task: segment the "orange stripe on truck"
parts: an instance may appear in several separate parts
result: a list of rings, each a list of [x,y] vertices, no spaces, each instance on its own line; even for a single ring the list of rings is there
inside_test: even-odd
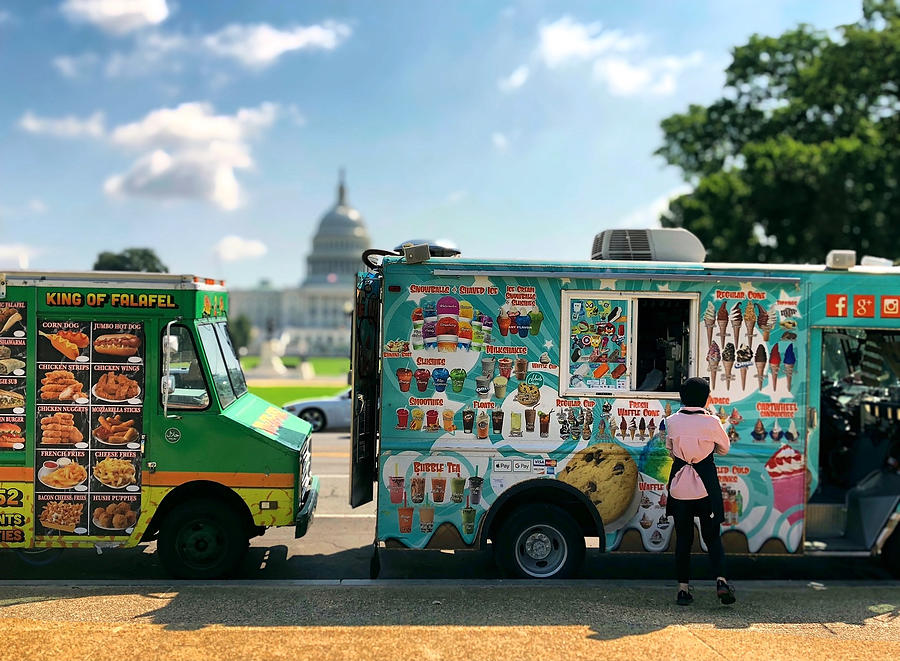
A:
[[[295,479],[292,473],[275,473],[271,474],[249,473],[201,472],[159,471],[153,473],[145,470],[142,477],[143,486],[176,486],[190,482],[203,480],[214,482],[231,487],[254,487],[293,488]]]
[[[32,482],[34,475],[34,468],[25,467],[1,466],[0,469],[0,482]]]

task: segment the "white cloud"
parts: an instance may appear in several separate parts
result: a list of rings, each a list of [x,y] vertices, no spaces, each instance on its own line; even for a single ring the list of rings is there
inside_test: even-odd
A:
[[[491,136],[491,140],[494,147],[499,151],[504,151],[508,148],[509,144],[509,140],[506,135],[500,132],[494,132]]]
[[[59,118],[44,118],[34,115],[31,111],[27,111],[19,121],[19,127],[30,133],[50,135],[69,138],[78,137],[91,137],[98,138],[104,136],[104,113],[98,112],[84,119],[73,116],[67,116]]]
[[[523,86],[528,79],[530,74],[530,71],[528,67],[523,65],[515,69],[509,76],[498,80],[498,90],[505,92],[511,92]]]
[[[677,87],[676,80],[677,75],[686,69],[700,64],[703,58],[701,53],[695,52],[683,57],[673,56],[658,58],[647,58],[632,64],[624,58],[616,56],[609,56],[598,59],[593,68],[595,78],[607,85],[610,93],[616,96],[630,96],[642,93],[664,95],[673,94]]]
[[[206,36],[203,40],[205,47],[211,52],[219,56],[232,58],[249,68],[263,68],[272,64],[285,53],[296,50],[334,50],[350,36],[352,30],[348,25],[331,21],[327,21],[321,24],[280,29],[267,24],[232,24],[213,34]]]
[[[656,198],[647,204],[637,208],[613,222],[610,227],[617,228],[638,229],[656,227],[660,226],[659,219],[662,213],[667,210],[671,200],[681,195],[691,192],[692,188],[686,185],[681,185]]]
[[[20,243],[10,244],[0,243],[0,268],[14,268],[25,269],[29,268],[30,260],[41,252],[34,246]]]
[[[91,24],[111,34],[122,35],[145,27],[161,24],[170,15],[166,0],[64,0],[60,8],[63,14],[72,22]]]
[[[12,13],[6,10],[0,9],[0,25],[12,23],[14,19]]]
[[[45,213],[48,209],[47,205],[39,198],[32,198],[28,204],[28,208],[32,213],[39,214]]]
[[[254,239],[248,239],[235,235],[229,235],[224,237],[214,246],[213,250],[220,260],[224,262],[230,262],[261,257],[267,253],[267,247],[262,241]]]
[[[609,52],[623,52],[631,50],[644,44],[646,40],[640,35],[627,35],[617,30],[604,30],[601,23],[580,24],[569,16],[564,16],[556,21],[539,27],[539,36],[538,55],[548,67],[554,68],[574,60],[587,60]]]
[[[105,70],[106,75],[110,77],[120,77],[156,74],[163,72],[177,72],[180,68],[180,63],[171,61],[170,55],[190,50],[192,45],[190,40],[178,34],[168,34],[160,32],[151,32],[138,35],[131,51],[125,52],[116,51],[111,54],[106,63]]]
[[[452,192],[448,195],[446,199],[447,203],[452,204],[457,204],[465,200],[468,196],[468,192],[465,190],[457,190]]]
[[[96,54],[88,52],[80,55],[70,56],[65,55],[56,57],[52,60],[52,64],[62,76],[69,78],[77,78],[84,75],[98,63],[99,59]]]

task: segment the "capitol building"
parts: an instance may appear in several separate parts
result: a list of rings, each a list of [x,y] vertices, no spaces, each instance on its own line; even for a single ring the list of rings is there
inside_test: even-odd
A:
[[[263,281],[255,288],[230,291],[229,316],[233,319],[243,314],[250,319],[255,331],[250,349],[258,348],[261,341],[271,336],[283,340],[286,355],[350,355],[350,320],[355,292],[356,274],[364,268],[361,259],[362,252],[371,247],[370,238],[360,212],[348,204],[343,172],[340,174],[336,203],[321,217],[307,260],[306,277],[299,287],[278,289]]]

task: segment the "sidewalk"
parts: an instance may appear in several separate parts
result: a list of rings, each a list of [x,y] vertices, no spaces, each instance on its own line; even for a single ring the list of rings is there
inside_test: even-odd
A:
[[[724,608],[715,602],[712,583],[696,584],[694,605],[686,608],[673,605],[674,586],[640,581],[585,581],[539,585],[527,582],[436,581],[427,583],[348,581],[331,584],[245,582],[204,585],[161,582],[147,585],[94,587],[82,585],[0,586],[0,624],[5,634],[0,659],[122,658],[158,659],[295,659],[303,657],[369,659],[403,658],[530,659],[664,658],[717,659],[900,659],[900,583],[820,584],[769,582],[738,584],[738,605]]]

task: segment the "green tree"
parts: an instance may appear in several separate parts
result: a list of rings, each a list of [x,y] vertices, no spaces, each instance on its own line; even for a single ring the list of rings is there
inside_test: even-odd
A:
[[[684,112],[662,120],[663,143],[656,153],[681,171],[694,190],[673,200],[660,220],[664,227],[683,227],[695,233],[706,245],[710,261],[821,262],[829,249],[840,248],[892,258],[900,257],[900,32],[900,0],[863,0],[861,21],[824,33],[804,24],[777,37],[752,36],[748,43],[733,50],[733,61],[726,70],[726,88],[721,98],[708,106],[692,105]]]
[[[149,248],[128,248],[119,253],[103,251],[99,254],[92,270],[117,271],[161,272],[166,274],[169,270],[161,261],[153,250]]]
[[[250,319],[245,315],[241,314],[235,318],[230,320],[228,324],[228,330],[232,343],[238,351],[241,347],[247,347],[250,341],[252,326]]]

